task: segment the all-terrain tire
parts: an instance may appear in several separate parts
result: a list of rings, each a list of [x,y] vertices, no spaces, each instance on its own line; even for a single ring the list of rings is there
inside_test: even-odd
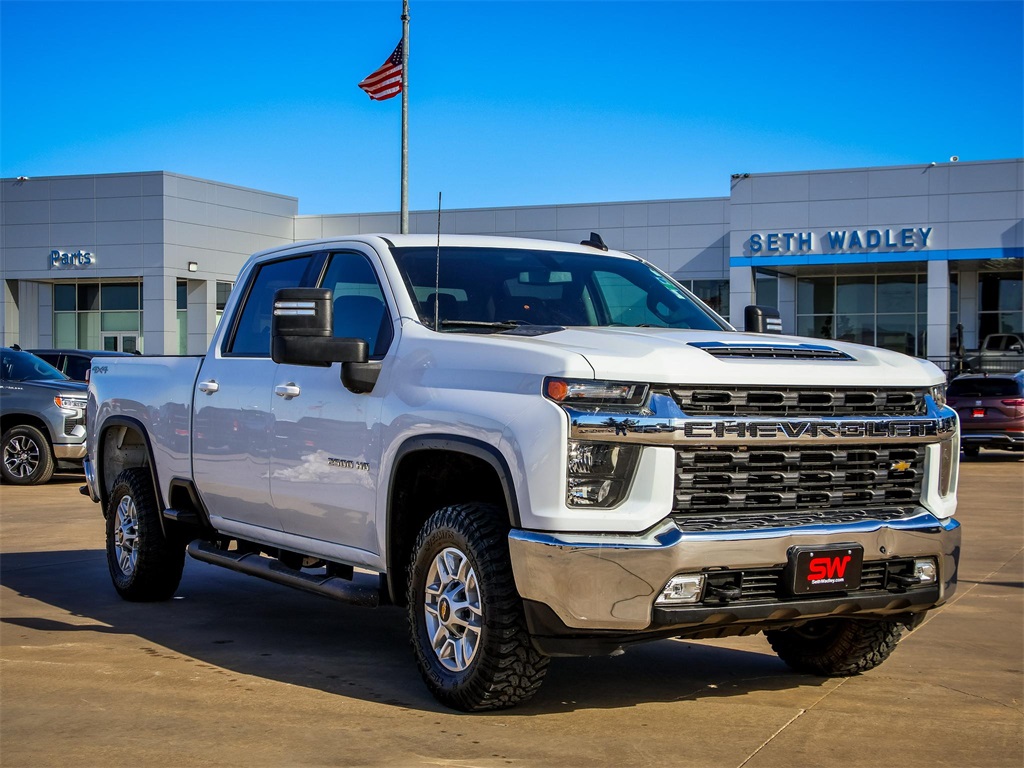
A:
[[[431,516],[420,531],[411,556],[407,597],[411,645],[421,674],[429,690],[442,704],[463,711],[480,711],[511,707],[529,700],[540,687],[550,659],[534,650],[526,627],[521,600],[516,590],[508,553],[506,513],[496,506],[472,503],[441,508]]]
[[[55,468],[55,461],[51,444],[46,435],[35,427],[28,425],[20,425],[9,428],[0,439],[0,472],[5,482],[22,485],[43,484],[51,478]]]
[[[168,540],[163,532],[150,474],[145,468],[130,468],[122,471],[116,479],[109,497],[106,524],[106,550],[108,566],[114,587],[121,597],[130,601],[145,602],[166,600],[173,596],[180,582],[184,565],[185,548],[181,543]]]
[[[798,627],[781,630],[770,630],[765,633],[772,648],[785,663],[798,672],[827,676],[850,676],[872,669],[882,663],[897,645],[903,630],[901,623],[885,621],[860,621],[849,619],[820,619]]]

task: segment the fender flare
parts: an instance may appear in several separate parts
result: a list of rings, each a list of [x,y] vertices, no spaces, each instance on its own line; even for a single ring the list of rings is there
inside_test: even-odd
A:
[[[464,454],[483,461],[495,471],[502,488],[511,527],[518,528],[521,524],[520,512],[510,467],[503,454],[495,446],[480,440],[463,436],[440,434],[427,434],[411,437],[401,444],[394,456],[388,477],[385,536],[386,555],[386,563],[389,585],[391,581],[390,574],[395,573],[398,566],[392,559],[394,555],[390,543],[392,539],[391,522],[396,475],[404,458],[410,454],[427,450],[441,450]]]
[[[166,508],[158,479],[155,459],[149,434],[142,422],[132,417],[117,415],[106,419],[96,437],[97,453],[96,460],[96,475],[99,480],[98,489],[102,509],[105,517],[109,499],[104,477],[104,464],[105,458],[102,452],[105,436],[111,428],[125,427],[139,434],[145,447],[148,459],[148,467],[156,501],[161,511]],[[162,534],[167,535],[164,519],[162,514],[159,516]]]

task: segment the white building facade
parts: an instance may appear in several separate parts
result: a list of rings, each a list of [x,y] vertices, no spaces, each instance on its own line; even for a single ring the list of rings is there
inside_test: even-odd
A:
[[[598,231],[609,247],[631,252],[664,269],[741,327],[744,305],[758,302],[779,308],[786,332],[868,343],[945,363],[959,322],[968,348],[989,332],[1024,332],[1024,158],[1011,160],[761,174],[733,174],[729,197],[455,210],[442,212],[441,228],[444,233],[505,235],[578,242]],[[399,231],[398,212],[299,215],[297,198],[162,172],[0,180],[0,267],[2,342],[30,347],[102,348],[162,354],[204,353],[238,269],[251,252],[297,241],[359,233]],[[437,227],[437,211],[410,213],[410,232],[433,233]]]

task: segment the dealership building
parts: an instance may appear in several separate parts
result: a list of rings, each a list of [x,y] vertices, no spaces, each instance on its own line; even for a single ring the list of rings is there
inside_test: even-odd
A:
[[[500,235],[578,242],[597,231],[611,248],[629,251],[665,270],[739,327],[746,304],[777,306],[787,333],[873,344],[946,363],[958,323],[969,348],[990,332],[1024,332],[1024,159],[796,172],[732,174],[725,197],[449,210],[441,215],[444,233]],[[166,172],[0,179],[0,334],[4,345],[141,351],[154,354],[204,353],[239,269],[252,252],[297,241],[400,229],[398,212],[299,215],[297,198]],[[410,233],[436,233],[437,211],[411,212]]]

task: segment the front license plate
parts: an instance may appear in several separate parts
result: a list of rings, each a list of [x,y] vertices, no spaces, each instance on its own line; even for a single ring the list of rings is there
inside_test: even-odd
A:
[[[856,590],[860,587],[863,562],[863,548],[859,545],[834,545],[823,547],[795,547],[790,550],[791,589],[794,594]]]

